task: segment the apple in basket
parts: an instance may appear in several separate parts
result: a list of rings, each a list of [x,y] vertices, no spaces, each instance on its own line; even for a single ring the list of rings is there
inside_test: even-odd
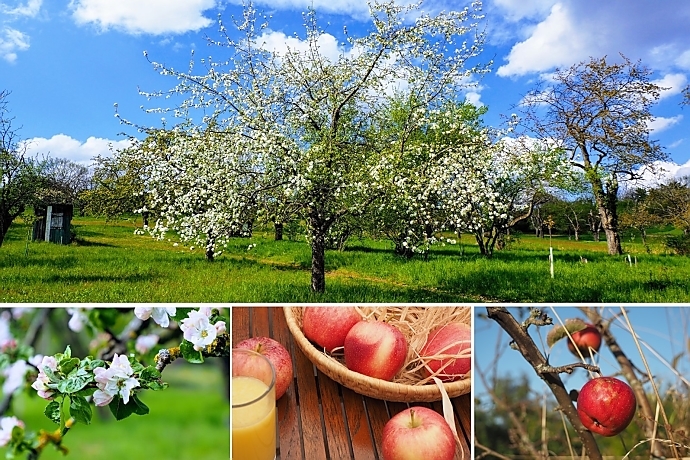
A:
[[[630,423],[634,417],[637,405],[635,396],[629,385],[618,379],[611,377],[599,377],[589,381],[581,388],[577,401],[577,409],[580,420],[587,429],[606,437],[614,436],[623,431]]]
[[[586,328],[571,334],[573,340],[572,341],[568,339],[567,344],[569,350],[577,356],[579,356],[573,344],[573,341],[584,357],[589,357],[590,355],[589,348],[592,348],[596,353],[601,347],[602,337],[598,329],[593,324],[587,324]]]
[[[412,407],[402,411],[390,419],[384,426],[382,437],[382,452],[384,460],[452,460],[455,455],[456,445],[453,433],[443,416],[431,409],[424,407]]]
[[[433,374],[443,381],[453,381],[459,379],[471,370],[471,354],[464,350],[471,349],[471,327],[463,323],[449,323],[437,327],[431,330],[424,345],[419,354],[426,364],[423,370],[426,376]]]
[[[344,346],[345,338],[350,329],[358,322],[362,320],[361,316],[354,307],[304,307],[302,319],[302,330],[306,338],[323,348],[330,353],[335,349]]]
[[[277,400],[286,392],[293,378],[293,366],[290,354],[282,344],[272,338],[266,337],[254,337],[242,341],[235,345],[235,348],[239,348],[250,349],[263,355],[272,363],[276,376],[275,392]],[[234,358],[232,364],[233,368],[239,366],[252,365],[248,362],[237,362]]]
[[[408,345],[404,335],[396,327],[381,321],[361,321],[352,326],[345,339],[344,346],[344,355],[346,367],[353,371],[372,377],[390,381],[403,367],[406,361]]]

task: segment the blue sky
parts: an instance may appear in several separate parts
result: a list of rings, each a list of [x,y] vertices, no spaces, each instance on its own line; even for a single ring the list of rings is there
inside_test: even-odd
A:
[[[145,125],[158,125],[158,116],[144,114],[139,106],[154,107],[159,102],[149,102],[137,92],[139,88],[146,91],[166,90],[176,83],[171,78],[157,75],[142,53],[147,51],[151,59],[180,69],[187,68],[192,50],[200,57],[221,53],[219,49],[206,46],[204,36],[216,36],[218,14],[227,22],[242,11],[237,0],[0,0],[0,89],[11,91],[9,104],[21,137],[30,141],[31,150],[88,164],[96,154],[108,154],[110,143],[117,148],[127,145],[121,133],[136,134],[115,119],[113,103],[118,103],[121,115]],[[665,166],[670,175],[690,174],[690,107],[680,108],[680,90],[690,82],[690,2],[679,0],[656,2],[649,0],[484,0],[486,40],[482,61],[494,60],[493,70],[466,94],[471,101],[490,107],[485,121],[498,127],[502,114],[507,116],[540,76],[546,76],[555,69],[593,57],[625,55],[634,61],[638,59],[655,71],[654,78],[669,89],[655,108],[654,138],[659,140],[673,161]],[[323,19],[326,31],[338,37],[345,23],[352,35],[364,29],[367,9],[365,0],[260,0],[255,4],[273,17],[268,24],[276,47],[294,32],[301,32],[301,13],[312,4]],[[462,0],[427,0],[424,5],[431,10],[459,8],[466,3]]]
[[[680,378],[663,361],[671,363],[676,355],[682,354],[677,363],[677,370],[684,376],[690,375],[690,357],[688,347],[690,335],[690,309],[686,307],[632,306],[625,305],[629,320],[642,345],[642,350],[658,385],[664,390],[672,386],[682,386]],[[478,373],[482,370],[489,379],[496,372],[503,377],[510,376],[517,377],[523,374],[528,375],[531,389],[540,396],[544,391],[551,395],[547,387],[519,353],[509,347],[510,337],[492,320],[477,317],[481,314],[486,315],[486,308],[475,308],[475,330],[473,350],[475,354],[474,376],[475,394],[484,403],[490,401]],[[644,372],[645,368],[640,354],[618,306],[601,306],[604,318],[618,317],[612,324],[613,335],[634,365]],[[566,341],[559,341],[549,350],[545,344],[546,336],[551,327],[546,325],[536,332],[536,328],[530,326],[530,332],[542,353],[549,353],[549,362],[556,367],[579,361],[568,351]],[[611,376],[619,372],[619,368],[612,354],[603,343],[597,361],[604,375]],[[567,389],[579,389],[589,379],[585,369],[576,369],[572,375],[560,374]],[[587,321],[587,317],[578,309],[573,307],[555,307],[555,311],[562,321],[571,318],[580,318]],[[521,314],[518,309],[509,309],[520,322],[528,313],[528,307],[521,307]],[[543,310],[559,325],[559,320],[550,307],[542,305]],[[651,393],[651,384],[644,387]],[[660,356],[653,354],[652,349]]]

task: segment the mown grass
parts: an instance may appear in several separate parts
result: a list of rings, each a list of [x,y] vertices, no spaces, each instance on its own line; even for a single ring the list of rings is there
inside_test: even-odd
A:
[[[344,252],[328,251],[326,256],[327,286],[325,295],[310,292],[310,248],[305,241],[273,241],[271,234],[258,232],[251,238],[235,238],[222,255],[213,262],[204,261],[203,250],[174,246],[172,241],[154,241],[149,236],[133,234],[135,225],[130,222],[105,223],[99,219],[77,218],[75,224],[78,241],[68,246],[34,242],[26,244],[27,227],[15,223],[0,251],[0,300],[18,302],[219,302],[242,303],[334,302],[690,302],[690,258],[672,255],[663,248],[663,234],[651,235],[646,246],[625,236],[624,248],[630,256],[631,266],[626,256],[607,256],[605,242],[577,241],[562,237],[540,239],[524,234],[506,250],[498,251],[491,260],[481,256],[470,236],[463,236],[461,244],[434,247],[427,258],[404,259],[393,254],[391,242],[366,239],[350,241]],[[550,279],[548,258],[549,244],[554,247],[555,277]]]
[[[212,366],[195,366],[176,363],[165,370],[163,379],[171,385],[167,390],[156,392],[147,391],[140,396],[150,409],[150,414],[143,416],[132,416],[117,422],[107,409],[96,413],[89,426],[77,424],[65,435],[63,445],[70,450],[66,457],[50,445],[41,456],[42,460],[65,459],[110,459],[147,460],[155,459],[178,460],[200,459],[217,460],[228,460],[230,450],[229,403],[224,394],[221,372]],[[58,427],[42,414],[47,402],[37,397],[23,394],[12,403],[15,413],[25,424],[27,430],[36,431],[42,429],[53,431]]]

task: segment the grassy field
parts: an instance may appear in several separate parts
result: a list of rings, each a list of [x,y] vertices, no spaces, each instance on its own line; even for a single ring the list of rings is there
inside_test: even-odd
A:
[[[50,445],[41,456],[42,460],[62,459],[147,460],[155,459],[178,460],[200,459],[217,460],[228,460],[230,450],[229,413],[229,403],[224,394],[221,373],[211,365],[195,366],[179,363],[165,370],[163,379],[171,385],[168,389],[158,392],[145,392],[140,398],[151,408],[147,416],[131,416],[119,422],[114,419],[106,407],[99,417],[95,415],[90,426],[76,424],[64,438],[64,444],[70,451],[66,457]],[[57,427],[42,414],[47,402],[39,398],[23,395],[12,404],[17,416],[25,422],[27,430],[36,431],[40,429],[53,430]]]
[[[251,238],[236,238],[215,262],[204,261],[203,249],[174,246],[172,241],[154,241],[148,235],[134,235],[135,224],[130,222],[106,223],[100,219],[76,218],[74,222],[78,241],[66,246],[37,242],[27,243],[27,227],[18,222],[13,225],[0,251],[0,300],[6,302],[219,302],[242,303],[329,302],[532,302],[690,302],[690,258],[668,254],[663,248],[663,235],[650,235],[647,247],[625,236],[624,248],[629,256],[607,256],[605,242],[576,241],[554,236],[555,277],[551,280],[548,261],[549,241],[524,234],[506,250],[498,251],[491,260],[481,257],[471,236],[464,236],[458,245],[433,248],[428,258],[403,259],[393,254],[391,242],[353,239],[344,252],[328,251],[326,255],[327,281],[326,294],[317,295],[310,292],[310,247],[303,241],[273,241],[270,233],[257,233]]]

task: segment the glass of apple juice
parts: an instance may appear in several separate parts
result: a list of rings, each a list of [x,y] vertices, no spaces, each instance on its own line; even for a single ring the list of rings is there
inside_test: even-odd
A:
[[[232,460],[274,460],[276,456],[277,428],[276,424],[275,371],[270,361],[264,356],[252,350],[244,349],[232,349],[232,375],[231,388],[232,410],[231,416],[232,424]]]

